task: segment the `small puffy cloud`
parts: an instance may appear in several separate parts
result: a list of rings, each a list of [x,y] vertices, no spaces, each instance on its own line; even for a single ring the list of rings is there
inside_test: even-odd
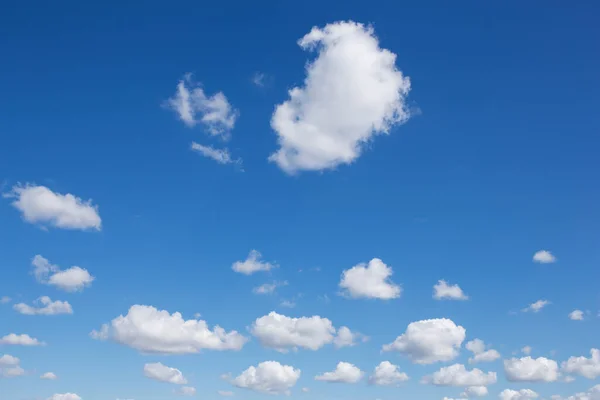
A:
[[[343,326],[338,329],[336,337],[334,339],[333,343],[336,348],[347,347],[351,347],[356,345],[358,341],[364,342],[368,341],[368,337],[360,333],[356,332],[352,332],[348,327]]]
[[[218,390],[217,393],[221,396],[226,397],[230,397],[234,395],[235,394],[231,391]]]
[[[496,350],[490,349],[486,350],[486,345],[481,339],[475,339],[466,343],[466,349],[470,351],[474,354],[474,357],[468,359],[469,363],[488,362],[494,361],[500,358],[500,354]]]
[[[207,131],[213,136],[221,136],[224,138],[228,138],[231,131],[233,129],[240,112],[233,108],[226,97],[221,91],[211,96],[207,96],[201,86],[192,80],[191,74],[186,74],[182,80],[178,83],[176,94],[166,102],[166,106],[177,113],[181,121],[185,123],[188,127],[193,127],[200,123],[204,125]]]
[[[0,296],[0,304],[7,304],[7,303],[11,302],[12,299],[10,297],[6,296],[2,296],[1,298]]]
[[[12,366],[19,365],[20,361],[19,358],[6,354],[5,354],[0,357],[0,366]]]
[[[424,382],[439,386],[453,386],[466,387],[487,386],[497,382],[497,374],[494,372],[483,372],[482,370],[475,368],[471,370],[467,370],[463,364],[455,364],[450,366],[441,368],[430,376],[425,378]]]
[[[12,333],[0,338],[0,344],[9,345],[32,346],[41,346],[46,344],[35,338],[33,338],[26,334],[16,334]]]
[[[533,261],[537,263],[547,264],[548,263],[552,263],[556,262],[556,258],[550,251],[544,250],[540,250],[535,253],[533,257]]]
[[[529,346],[525,346],[520,350],[526,355],[530,355],[532,350],[533,349]]]
[[[78,266],[74,266],[65,270],[61,270],[58,266],[50,263],[49,260],[40,255],[36,255],[32,261],[33,270],[32,272],[38,282],[44,284],[54,286],[64,291],[71,292],[82,291],[85,287],[89,287],[95,279],[87,270]]]
[[[572,320],[580,321],[584,319],[584,312],[576,309],[569,314],[569,318]]]
[[[535,391],[528,389],[515,390],[509,389],[504,389],[499,395],[500,400],[530,400],[538,398],[540,396]]]
[[[175,393],[181,396],[194,396],[197,392],[196,387],[184,386],[175,391]]]
[[[242,261],[236,261],[232,266],[233,271],[246,275],[250,275],[260,271],[268,271],[279,266],[268,262],[261,261],[261,253],[256,250],[251,250],[246,260]]]
[[[300,370],[288,365],[283,365],[275,361],[267,361],[259,363],[257,367],[251,366],[231,381],[234,386],[268,394],[289,394],[290,389],[295,386],[301,374]]]
[[[66,393],[62,394],[55,394],[47,399],[48,400],[82,400],[81,397],[76,394],[72,393]]]
[[[50,380],[54,380],[58,379],[57,375],[52,372],[46,372],[40,376],[40,379]]]
[[[71,305],[66,301],[53,301],[47,296],[42,296],[35,301],[35,305],[31,306],[24,303],[19,303],[14,305],[13,308],[18,312],[25,315],[49,315],[68,314],[72,314],[73,312]]]
[[[271,126],[278,136],[279,149],[269,156],[269,160],[276,163],[281,169],[290,174],[304,170],[316,171],[335,168],[339,165],[352,163],[359,157],[364,147],[378,135],[388,134],[392,127],[406,121],[409,117],[406,98],[410,89],[410,81],[395,67],[396,55],[388,50],[381,48],[372,28],[352,21],[327,24],[324,28],[315,27],[298,42],[302,49],[318,51],[316,59],[306,65],[306,76],[303,87],[292,88],[289,92],[289,99],[276,107],[271,120]]]
[[[12,378],[24,375],[25,374],[25,370],[18,365],[17,366],[9,367],[0,369],[0,376],[8,378]]]
[[[356,383],[362,378],[364,374],[359,368],[354,365],[350,363],[344,362],[339,362],[337,365],[335,370],[330,372],[326,372],[321,375],[315,377],[315,380],[328,382],[335,383]]]
[[[187,383],[187,379],[185,378],[180,370],[166,366],[159,362],[160,363],[148,363],[144,365],[144,375],[149,378],[159,381],[181,385]]]
[[[380,259],[374,258],[367,264],[362,263],[354,266],[347,270],[343,271],[339,285],[344,295],[353,298],[364,298],[381,299],[385,300],[397,298],[401,295],[401,290],[400,286],[392,282],[390,278],[393,273],[392,268],[383,263]]]
[[[466,336],[466,330],[461,326],[457,326],[451,319],[432,319],[413,322],[409,324],[404,334],[396,338],[394,342],[383,346],[382,351],[398,351],[409,357],[414,363],[421,364],[431,364],[437,362],[446,362],[451,360],[458,356],[460,348]]]
[[[433,289],[433,298],[437,300],[446,300],[444,299],[453,300],[468,300],[469,297],[463,293],[462,289],[456,284],[452,285],[444,280],[439,280],[437,284],[434,285]]]
[[[277,281],[270,283],[266,283],[252,289],[253,293],[258,294],[273,294],[277,288],[283,286],[285,286],[289,283],[286,281],[282,282],[278,282]]]
[[[536,313],[543,309],[547,305],[551,304],[550,301],[544,300],[538,300],[522,310],[524,312],[532,312]]]
[[[393,385],[397,385],[410,379],[407,374],[399,371],[399,367],[395,365],[388,361],[383,361],[376,367],[373,373],[369,378],[369,383],[375,385],[388,386]]]
[[[590,350],[591,357],[587,358],[583,356],[575,357],[570,357],[567,361],[562,363],[561,367],[564,372],[571,374],[576,374],[589,379],[595,379],[600,376],[600,350],[594,348]]]
[[[196,353],[204,349],[209,350],[240,350],[248,340],[236,331],[227,332],[222,328],[216,325],[212,331],[204,320],[184,320],[179,311],[172,314],[165,310],[159,310],[151,306],[141,305],[133,305],[125,316],[121,315],[113,320],[108,324],[103,325],[100,331],[93,331],[89,334],[92,338],[102,340],[111,339],[116,342],[146,353],[177,354],[189,354]]]
[[[69,193],[65,194],[56,193],[44,186],[39,186],[31,184],[17,185],[13,187],[11,192],[3,196],[14,199],[12,205],[21,212],[24,220],[33,224],[38,224],[44,227],[54,227],[63,229],[86,230],[101,230],[101,220],[98,210],[98,206],[92,204],[92,200],[85,201]]]
[[[488,395],[488,390],[486,386],[471,386],[466,388],[465,388],[464,392],[460,395],[464,398],[483,397]]]
[[[557,381],[559,374],[558,365],[556,361],[542,357],[535,359],[529,356],[518,359],[515,358],[504,360],[504,368],[507,379],[512,382],[552,382]]]
[[[211,146],[207,146],[200,144],[196,142],[192,142],[191,147],[192,150],[202,155],[215,161],[220,164],[233,164],[231,163],[240,164],[242,159],[233,159],[228,149],[227,148],[221,149],[217,149]]]

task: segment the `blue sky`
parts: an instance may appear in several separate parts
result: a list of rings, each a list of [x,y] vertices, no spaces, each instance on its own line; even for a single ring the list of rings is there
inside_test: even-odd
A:
[[[599,106],[598,5],[592,2],[392,2],[351,0],[338,4],[309,1],[222,2],[211,6],[194,2],[11,4],[0,14],[0,108],[0,178],[3,196],[0,203],[0,358],[0,400],[178,399],[182,387],[194,387],[198,398],[217,399],[231,391],[235,400],[277,397],[368,400],[459,398],[467,387],[487,386],[487,398],[522,400],[560,395],[563,400],[578,392],[599,397],[600,360],[589,352],[600,347],[599,236],[600,173]],[[385,360],[398,367],[386,376],[392,385],[368,384],[376,366]],[[488,361],[468,363],[481,339]],[[340,361],[344,363],[332,383],[314,378],[335,370]],[[448,283],[441,300],[433,295],[439,279]],[[24,335],[28,335],[46,345],[23,345]],[[256,293],[263,284],[276,285],[271,293]],[[537,310],[522,311],[542,299]],[[58,379],[39,379],[50,371]]]

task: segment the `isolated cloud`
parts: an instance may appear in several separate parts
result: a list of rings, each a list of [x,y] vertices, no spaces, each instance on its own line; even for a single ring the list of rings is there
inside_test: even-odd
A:
[[[337,365],[335,370],[330,372],[326,372],[321,375],[315,377],[315,380],[319,381],[323,381],[333,383],[356,383],[362,378],[364,374],[359,368],[354,365],[350,363],[344,362],[339,362]]]
[[[542,357],[535,359],[529,356],[518,359],[515,358],[504,360],[504,368],[507,379],[512,382],[553,382],[557,380],[559,376],[558,365],[556,361]]]
[[[46,372],[40,376],[40,379],[50,380],[54,380],[58,379],[57,375],[52,372]]]
[[[347,347],[351,347],[356,345],[359,341],[366,342],[368,339],[368,337],[362,334],[357,332],[352,332],[347,326],[343,326],[338,329],[336,337],[334,339],[333,343],[336,348]]]
[[[46,400],[82,400],[81,397],[76,394],[72,393],[66,393],[62,394],[55,394]]]
[[[56,265],[51,264],[49,260],[37,254],[32,260],[33,274],[38,282],[48,285],[54,286],[62,290],[69,292],[82,291],[85,287],[89,287],[95,279],[87,270],[76,266],[63,270]]]
[[[551,301],[543,300],[538,300],[522,310],[524,312],[532,312],[536,313],[538,312],[546,306],[552,303],[549,302]]]
[[[144,375],[149,378],[159,381],[181,385],[187,383],[187,379],[185,378],[180,370],[166,366],[159,362],[160,363],[148,363],[144,365]]]
[[[347,270],[343,271],[339,285],[345,295],[352,298],[369,298],[386,300],[397,298],[401,295],[401,287],[391,282],[390,278],[393,273],[392,268],[383,263],[380,259],[374,258],[367,264],[361,263]]]
[[[15,199],[11,204],[20,211],[24,220],[33,224],[39,224],[46,227],[53,227],[65,229],[88,230],[88,229],[101,230],[101,220],[98,210],[98,206],[92,204],[92,200],[85,201],[71,194],[64,194],[56,193],[44,186],[39,186],[32,184],[17,185],[12,188],[12,191],[4,195],[4,197]]]
[[[282,286],[286,286],[288,283],[287,281],[281,282],[273,281],[275,282],[270,283],[266,283],[252,289],[253,293],[258,294],[262,294],[266,295],[269,294],[273,294],[277,288]]]
[[[73,312],[71,305],[66,301],[53,301],[47,296],[42,296],[34,302],[35,306],[31,306],[24,303],[19,303],[14,305],[13,308],[18,312],[25,315],[49,315],[68,314],[72,314]]]
[[[233,396],[235,394],[231,391],[227,391],[219,390],[217,392],[220,396],[229,397]]]
[[[0,366],[12,366],[19,365],[20,361],[19,358],[6,354],[5,354],[0,357]]]
[[[179,354],[187,354],[196,353],[204,349],[211,350],[240,350],[248,340],[236,331],[227,332],[222,328],[216,325],[211,331],[205,321],[196,319],[184,320],[179,311],[171,314],[167,311],[144,305],[133,305],[125,316],[121,315],[102,327],[100,331],[92,331],[90,337],[101,340],[111,339],[119,343],[146,353]]]
[[[466,349],[470,351],[474,354],[474,357],[468,359],[469,363],[488,362],[494,361],[500,358],[502,356],[496,350],[490,349],[486,350],[485,343],[479,339],[475,339],[466,343]]]
[[[300,370],[287,365],[283,365],[275,361],[267,361],[259,363],[257,367],[251,366],[230,382],[235,386],[267,394],[287,394],[291,388],[295,386],[301,374]]]
[[[397,385],[410,379],[407,374],[399,371],[399,367],[395,365],[388,361],[383,361],[376,367],[373,374],[369,378],[369,383],[375,385],[387,386],[392,385]]]
[[[590,350],[591,357],[587,358],[583,356],[577,357],[570,357],[567,361],[562,363],[561,366],[562,370],[570,374],[576,374],[589,379],[595,379],[600,376],[600,350],[595,348]]]
[[[317,350],[327,344],[334,342],[338,348],[351,345],[350,340],[353,345],[356,338],[364,338],[363,335],[352,332],[346,327],[340,327],[339,333],[329,319],[318,316],[294,318],[279,314],[275,312],[271,312],[267,315],[256,319],[250,329],[251,333],[258,339],[263,346],[271,348],[281,352],[285,352],[302,348],[312,350]],[[339,335],[336,337],[336,331]]]
[[[530,355],[532,350],[533,349],[529,346],[525,346],[520,350],[526,355]]]
[[[302,170],[321,170],[333,168],[341,164],[350,164],[359,157],[364,146],[377,135],[387,134],[394,125],[404,122],[410,117],[405,101],[410,89],[410,81],[395,66],[396,54],[381,48],[372,28],[350,21],[329,24],[322,28],[315,27],[297,43],[305,50],[316,50],[318,54],[315,60],[306,65],[306,76],[303,87],[295,87],[289,91],[289,99],[276,107],[271,120],[271,127],[277,132],[279,149],[268,158],[290,174]]]
[[[8,378],[12,378],[25,375],[25,370],[21,367],[17,365],[12,367],[2,368],[0,370],[0,376],[3,377]]]
[[[508,389],[504,389],[499,395],[500,400],[530,400],[538,398],[540,396],[535,391],[528,389],[514,390]]]
[[[275,265],[268,262],[261,261],[261,253],[256,250],[251,250],[246,260],[242,261],[237,261],[232,265],[232,269],[236,272],[241,273],[245,275],[250,275],[260,271],[268,271],[279,266]]]
[[[550,251],[544,250],[540,250],[535,253],[533,257],[533,261],[537,263],[541,263],[543,264],[556,262],[556,258]]]
[[[208,158],[212,159],[218,163],[221,164],[241,163],[241,159],[233,159],[229,151],[229,149],[225,148],[221,149],[217,149],[211,146],[202,145],[196,142],[192,142],[191,147],[192,150]]]
[[[572,320],[580,321],[584,319],[584,312],[576,309],[569,314],[569,318]]]
[[[444,299],[453,300],[468,300],[469,297],[463,293],[462,289],[456,284],[452,285],[444,280],[439,280],[437,284],[434,285],[433,289],[433,298],[437,300],[446,300]]]
[[[0,304],[7,304],[7,303],[11,302],[12,299],[10,297],[6,296],[2,296],[1,298],[0,296]]]
[[[441,369],[433,373],[430,377],[426,377],[423,381],[439,386],[453,386],[466,387],[487,386],[497,382],[497,374],[494,372],[488,372],[486,373],[479,369],[475,368],[471,370],[467,370],[463,364],[455,364],[450,366],[441,368]]]
[[[32,346],[41,346],[46,343],[42,342],[35,338],[33,338],[26,334],[16,334],[12,333],[0,338],[0,344],[9,345]]]
[[[197,392],[196,388],[187,386],[184,386],[175,391],[175,393],[181,396],[194,396]]]
[[[204,125],[207,131],[213,136],[221,136],[227,139],[234,126],[240,112],[233,108],[223,93],[219,92],[211,96],[207,96],[201,86],[193,81],[191,74],[186,74],[183,79],[178,82],[176,94],[166,102],[166,106],[176,112],[181,120],[189,127],[193,127],[200,123]]]
[[[442,362],[450,361],[459,355],[459,350],[466,336],[466,330],[461,326],[457,326],[451,319],[443,319],[432,319],[413,322],[408,325],[405,333],[397,337],[394,342],[383,346],[382,351],[398,351],[409,357],[414,363],[421,364],[431,364],[437,362]]]

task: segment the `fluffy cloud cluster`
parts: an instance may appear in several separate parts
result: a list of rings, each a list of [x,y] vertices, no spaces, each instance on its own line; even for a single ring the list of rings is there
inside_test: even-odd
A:
[[[122,315],[114,319],[108,324],[103,325],[100,331],[92,331],[91,337],[99,340],[111,339],[119,343],[146,353],[181,354],[196,353],[204,349],[211,350],[240,350],[248,340],[236,331],[227,332],[222,328],[216,325],[211,331],[205,321],[196,319],[184,320],[181,314],[177,312],[171,314],[167,311],[144,305],[134,305],[129,310],[127,315]]]
[[[363,146],[377,135],[388,133],[394,125],[406,121],[410,116],[405,102],[410,88],[410,81],[395,66],[396,54],[381,48],[372,28],[351,21],[328,24],[323,28],[314,28],[297,43],[304,49],[318,51],[317,58],[306,66],[306,76],[303,87],[295,87],[289,91],[289,100],[277,106],[271,120],[271,126],[278,135],[279,149],[268,158],[289,174],[304,170],[321,170],[333,168],[341,164],[350,164],[360,156]]]
[[[56,287],[67,292],[71,292],[80,291],[91,285],[95,278],[85,269],[75,266],[62,271],[57,265],[50,264],[49,260],[37,254],[32,260],[33,274],[38,282]]]
[[[232,270],[239,273],[246,275],[250,275],[262,271],[268,271],[279,266],[268,262],[261,261],[261,253],[256,250],[251,250],[246,260],[242,261],[236,261],[232,266]]]
[[[558,395],[552,396],[550,400],[600,400],[600,384],[598,384],[588,390],[589,391],[577,393],[574,395],[566,397],[566,398]]]
[[[540,396],[535,391],[528,389],[515,390],[509,389],[504,389],[499,395],[500,400],[530,400],[538,398]]]
[[[18,312],[25,315],[49,315],[68,314],[72,314],[73,312],[71,305],[66,301],[53,301],[47,296],[43,296],[35,301],[35,306],[31,306],[24,303],[19,303],[14,305],[13,308]]]
[[[452,285],[444,280],[439,280],[437,284],[434,285],[433,289],[433,298],[437,300],[467,300],[469,298],[457,284]]]
[[[0,345],[4,344],[5,345],[10,345],[31,346],[41,346],[46,344],[35,338],[33,338],[26,334],[16,334],[12,333],[7,335],[6,335],[0,339]]]
[[[396,338],[394,342],[383,346],[383,351],[398,351],[409,357],[414,363],[421,364],[431,364],[437,362],[444,362],[452,360],[459,354],[459,350],[466,336],[466,330],[461,326],[457,326],[451,319],[430,319],[410,323],[407,328],[404,334]]]
[[[595,379],[600,376],[600,350],[595,348],[590,350],[591,356],[587,358],[583,356],[577,357],[570,357],[567,361],[562,363],[561,367],[566,373],[577,374],[589,379]]]
[[[20,367],[20,362],[19,358],[6,354],[5,354],[0,357],[0,377],[11,378],[23,375],[25,374],[25,370]]]
[[[535,359],[529,356],[518,359],[516,358],[504,360],[504,368],[507,379],[512,382],[553,382],[557,380],[559,376],[559,369],[556,361],[542,357]]]
[[[180,370],[166,366],[159,362],[160,363],[148,363],[144,365],[144,375],[149,378],[154,380],[181,385],[188,383],[186,378],[185,378]]]
[[[317,350],[328,344],[333,343],[338,347],[351,346],[355,344],[354,340],[363,336],[357,333],[351,331],[346,327],[342,327],[337,331],[333,324],[329,319],[318,316],[294,318],[279,314],[275,312],[271,312],[268,314],[255,320],[250,329],[251,333],[258,339],[263,346],[271,348],[281,352],[285,352],[302,348],[312,350]]]
[[[397,298],[401,295],[401,287],[391,282],[390,278],[393,273],[392,268],[383,263],[380,259],[374,258],[367,264],[362,263],[354,266],[347,270],[343,271],[339,285],[343,293],[349,297],[354,298],[369,298],[386,300]]]
[[[468,342],[465,347],[475,355],[468,359],[469,363],[488,362],[494,361],[500,358],[500,354],[496,350],[490,349],[486,350],[485,344],[482,340],[478,339],[473,340]]]
[[[424,381],[438,386],[449,386],[470,387],[487,386],[496,383],[497,379],[497,374],[494,372],[490,372],[486,373],[481,370],[476,368],[468,371],[465,366],[461,364],[455,364],[450,366],[441,368],[430,376],[425,378]]]
[[[369,378],[369,383],[375,385],[387,386],[391,385],[395,385],[404,382],[410,379],[407,374],[399,371],[399,367],[395,365],[388,361],[383,361],[376,367],[373,374]]]
[[[71,194],[64,194],[56,193],[44,186],[40,186],[28,184],[14,186],[11,192],[3,196],[14,199],[12,205],[21,212],[24,220],[30,223],[59,228],[66,229],[86,230],[90,229],[101,230],[101,219],[98,212],[98,207],[92,204],[91,200],[85,201]]]
[[[266,361],[260,363],[257,367],[251,366],[231,381],[234,386],[268,394],[286,394],[297,382],[301,375],[301,371],[290,366],[281,364],[275,361]]]
[[[315,380],[333,383],[356,383],[361,380],[364,374],[359,368],[354,365],[350,363],[344,362],[339,362],[336,367],[334,371],[326,372],[321,375],[315,377]]]

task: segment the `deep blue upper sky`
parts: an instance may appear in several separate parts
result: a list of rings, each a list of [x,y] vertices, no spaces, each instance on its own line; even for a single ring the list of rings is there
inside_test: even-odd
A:
[[[600,48],[600,5],[595,2],[525,1],[359,1],[329,2],[280,0],[252,2],[11,2],[0,13],[0,175],[4,194],[20,182],[45,186],[57,193],[70,193],[97,204],[103,229],[91,232],[40,227],[26,222],[7,198],[0,203],[0,296],[12,297],[12,303],[0,306],[0,335],[26,333],[49,343],[43,347],[0,346],[0,354],[17,356],[28,375],[0,381],[0,400],[48,398],[56,393],[76,393],[85,400],[115,399],[156,400],[171,397],[173,385],[154,382],[143,376],[143,364],[157,362],[181,369],[202,398],[218,398],[216,390],[233,390],[239,398],[265,398],[261,394],[234,388],[218,376],[229,371],[235,376],[251,365],[270,359],[302,369],[302,376],[291,396],[325,399],[457,398],[462,389],[419,384],[419,379],[444,365],[420,366],[397,354],[380,354],[381,347],[403,333],[410,322],[433,318],[449,318],[467,329],[467,340],[482,338],[507,358],[527,344],[534,348],[532,356],[554,358],[560,362],[599,347],[600,179]],[[288,89],[304,85],[306,63],[316,57],[296,44],[313,27],[349,20],[372,25],[381,47],[397,54],[396,67],[412,80],[407,106],[421,111],[386,135],[376,136],[353,163],[330,170],[287,173],[266,158],[278,149],[277,135],[269,124],[275,107],[288,99]],[[149,356],[113,342],[92,341],[87,334],[127,311],[135,303],[191,317],[198,311],[208,323],[251,336],[247,329],[255,319],[274,311],[293,317],[319,315],[371,337],[356,347],[281,354],[261,346],[254,337],[240,352],[212,352],[183,356]],[[219,145],[200,127],[188,128],[164,104],[187,72],[210,94],[221,91],[240,113],[227,146],[243,161],[243,168],[217,163],[188,149],[192,141]],[[392,300],[349,300],[337,294],[341,271],[378,257],[395,270],[392,279],[403,287],[402,297]],[[390,359],[412,378],[400,388],[326,384],[312,379],[344,360],[370,373],[379,362]],[[65,268],[78,264],[96,276],[94,283],[82,293],[66,293],[36,282],[29,270],[36,253]],[[491,399],[506,388],[531,388],[545,397],[585,391],[596,382],[580,377],[573,383],[507,383],[501,360],[476,367],[498,373],[498,383],[489,387]],[[43,295],[72,304],[74,315],[32,316],[17,314],[11,304],[31,301]],[[268,273],[245,276],[232,272],[231,263],[244,259],[252,248],[281,267]],[[457,284],[471,297],[467,302],[442,302],[432,299],[432,286],[441,278]],[[275,296],[257,296],[251,288],[270,281],[289,281]],[[535,265],[532,255],[541,249],[551,250],[559,262]],[[552,302],[538,314],[518,311],[541,298]],[[590,312],[584,321],[570,321],[567,316],[574,308]],[[42,382],[40,373],[53,370],[60,379]],[[264,87],[251,82],[256,73],[265,74]],[[296,301],[296,308],[280,308],[282,300]],[[465,363],[470,353],[464,349],[456,362]]]

